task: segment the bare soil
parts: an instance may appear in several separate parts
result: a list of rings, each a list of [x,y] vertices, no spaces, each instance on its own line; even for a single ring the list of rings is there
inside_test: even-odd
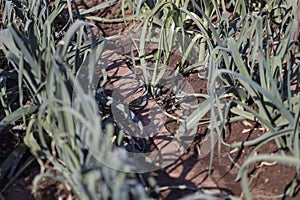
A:
[[[169,166],[151,173],[156,180],[159,186],[181,185],[185,185],[199,189],[210,189],[242,198],[242,192],[241,183],[236,180],[238,173],[238,168],[233,165],[227,155],[228,151],[222,144],[221,149],[221,153],[219,156],[217,145],[214,149],[213,158],[213,169],[211,174],[209,175],[210,156],[209,155],[204,158],[199,158],[197,147],[201,143],[201,139],[195,139],[188,152],[180,157],[178,160]],[[283,165],[278,163],[254,163],[249,169],[250,175],[249,180],[251,192],[253,197],[261,195],[268,196],[274,196],[283,193],[290,184],[296,173],[295,167],[287,165]],[[226,139],[228,143],[251,140],[263,134],[264,130],[252,123],[250,127],[247,123],[239,122],[228,125]],[[166,199],[176,199],[194,193],[194,190],[168,189],[157,194],[153,193],[153,198]],[[193,87],[195,92],[207,93],[207,87],[206,82],[198,78],[196,73],[190,74],[187,78]],[[96,25],[101,26],[107,36],[123,31],[126,27],[124,24],[103,24],[99,23]],[[248,147],[240,150],[232,154],[233,159],[239,164],[243,163],[252,148]],[[273,142],[264,145],[256,154],[267,153],[278,153],[277,145]],[[118,13],[119,5],[116,5],[111,8],[109,13]],[[285,197],[282,199],[300,199],[299,193],[295,193],[294,197]],[[168,123],[167,129],[176,129],[176,124]],[[203,134],[205,127],[200,127],[198,133],[199,135]],[[108,14],[108,18],[122,17]]]

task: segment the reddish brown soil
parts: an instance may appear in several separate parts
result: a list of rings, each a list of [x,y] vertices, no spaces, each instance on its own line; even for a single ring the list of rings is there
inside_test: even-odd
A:
[[[181,185],[186,185],[199,190],[202,188],[211,190],[238,197],[242,197],[242,190],[240,182],[236,181],[238,172],[238,168],[234,166],[228,157],[228,149],[222,144],[220,154],[219,156],[217,144],[214,149],[212,165],[212,172],[210,176],[209,174],[210,156],[208,155],[204,158],[200,158],[197,148],[197,145],[201,145],[201,140],[196,140],[191,146],[190,151],[181,157],[173,164],[165,168],[152,173],[150,174],[156,178],[157,182],[160,186]],[[250,189],[253,196],[263,195],[266,196],[275,196],[283,193],[291,182],[296,174],[296,169],[292,166],[277,164],[271,165],[260,163],[251,164],[248,170],[251,174],[249,178]],[[228,134],[225,136],[228,143],[232,143],[242,141],[247,141],[261,136],[264,132],[256,128],[254,124],[250,127],[246,126],[241,122],[236,122],[227,127]],[[166,199],[176,199],[195,192],[193,189],[189,190],[169,189],[153,196],[157,198]],[[250,147],[245,147],[245,148],[231,154],[233,158],[238,164],[242,164],[252,148]],[[193,73],[188,79],[196,91],[205,90],[206,86],[205,82],[201,80]],[[275,142],[270,142],[257,151],[257,154],[266,153],[278,153],[278,149]],[[295,193],[294,199],[298,199],[300,195]],[[198,132],[198,134],[202,134],[204,129],[202,127],[202,131]],[[244,133],[247,128],[248,132]]]
[[[186,185],[199,190],[202,188],[209,189],[242,198],[242,190],[240,182],[235,180],[239,170],[232,164],[227,155],[228,151],[222,144],[220,156],[218,153],[218,149],[216,144],[214,151],[212,164],[213,168],[211,176],[209,176],[209,168],[210,158],[208,154],[205,158],[199,158],[198,152],[196,146],[200,144],[202,140],[196,139],[191,146],[189,151],[178,159],[175,163],[163,169],[150,173],[156,179],[158,186],[182,185]],[[248,171],[251,172],[251,176],[249,177],[250,189],[253,196],[262,195],[268,196],[282,194],[293,179],[296,172],[295,167],[276,163],[271,166],[257,163],[250,166]],[[265,132],[252,127],[248,127],[242,123],[238,122],[230,125],[226,138],[228,143],[251,140],[259,136]],[[168,189],[157,193],[152,193],[154,198],[167,199],[176,199],[195,192],[194,190]],[[196,92],[206,93],[207,87],[205,81],[199,79],[197,74],[190,74],[187,78]],[[123,24],[106,24],[96,23],[104,31],[104,35],[109,36],[122,31],[127,27]],[[244,161],[251,149],[252,148],[248,147],[240,150],[232,155],[235,161],[240,164]],[[278,153],[277,145],[273,142],[264,146],[258,150],[257,154],[264,153]],[[106,15],[99,11],[99,15],[110,18],[122,17],[119,10],[119,5],[115,5],[110,10],[109,14]],[[300,194],[295,194],[294,198],[286,197],[286,199],[300,199]],[[175,124],[168,125],[168,129],[176,129]],[[198,133],[201,134],[205,129],[203,126]],[[242,131],[246,129],[251,129],[246,134]],[[110,14],[112,13],[120,13],[117,15]]]

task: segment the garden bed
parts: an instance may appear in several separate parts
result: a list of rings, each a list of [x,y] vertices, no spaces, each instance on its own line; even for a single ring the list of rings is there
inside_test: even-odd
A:
[[[239,168],[235,165],[242,165],[247,158],[253,147],[243,147],[229,150],[232,160],[228,157],[228,149],[225,145],[221,145],[219,150],[216,144],[211,158],[209,153],[203,157],[201,155],[201,147],[207,138],[207,125],[199,125],[197,132],[187,152],[179,156],[174,162],[170,163],[164,168],[138,175],[139,180],[149,193],[150,197],[160,199],[178,199],[192,194],[211,193],[219,194],[220,199],[227,197],[234,197],[243,198],[243,191],[240,180],[235,181],[239,174]],[[289,185],[295,184],[296,191],[292,199],[300,198],[298,191],[298,179],[294,184],[293,182],[297,176],[296,167],[292,165],[275,162],[262,161],[250,164],[248,167],[249,190],[253,196],[274,196],[286,193]],[[225,127],[224,136],[225,142],[229,144],[250,141],[262,136],[267,130],[259,124],[246,119],[242,121],[228,123]],[[33,177],[39,174],[39,165],[35,162],[33,162],[12,185],[3,192],[3,196],[8,199],[32,199]],[[69,186],[49,178],[42,181],[37,192],[37,196],[42,199],[77,199]],[[8,128],[4,132],[0,134],[0,161],[4,160],[15,149],[22,144],[23,136],[15,135]],[[108,71],[108,80],[104,87],[106,94],[111,94],[113,89],[124,83],[117,82],[125,74],[130,76],[134,67],[127,63],[121,60],[121,64],[114,69]],[[129,20],[126,26],[123,22],[94,22],[100,29],[103,36],[107,37],[116,35],[123,32],[131,25]],[[184,78],[189,82],[195,93],[208,94],[208,83],[198,75],[198,70],[184,75]],[[96,12],[94,15],[101,18],[110,19],[122,18],[121,3],[118,3],[109,7]],[[147,115],[152,106],[158,105],[164,107],[168,110],[168,103],[159,104],[149,95],[148,107],[143,108],[134,112],[141,117],[142,123],[147,124]],[[265,144],[252,155],[254,157],[263,154],[276,154],[280,155],[280,150],[275,142],[272,141]],[[166,130],[169,132],[176,132],[178,125],[177,121],[173,120],[169,117],[162,130]],[[147,149],[152,149],[157,146],[161,149],[159,138],[166,136],[163,134],[158,137],[153,137]],[[87,8],[101,2],[90,3],[86,5],[79,3],[79,8]],[[149,185],[148,181],[149,177],[153,177],[156,182],[155,186]],[[126,16],[131,16],[132,12],[128,7],[125,12]],[[171,56],[171,63],[177,63],[178,58]],[[110,107],[106,107],[108,115],[112,114]],[[9,180],[9,176],[1,183],[0,181],[0,188],[5,182]],[[26,160],[30,155],[29,151],[25,151],[29,155],[22,158]],[[52,169],[52,165],[48,163],[47,168]],[[197,97],[198,103],[204,100]],[[1,68],[6,66],[6,62],[2,62],[3,64]],[[291,197],[282,197],[280,198],[291,199]],[[118,59],[114,60],[110,60],[112,63]],[[59,173],[54,171],[54,175]]]

